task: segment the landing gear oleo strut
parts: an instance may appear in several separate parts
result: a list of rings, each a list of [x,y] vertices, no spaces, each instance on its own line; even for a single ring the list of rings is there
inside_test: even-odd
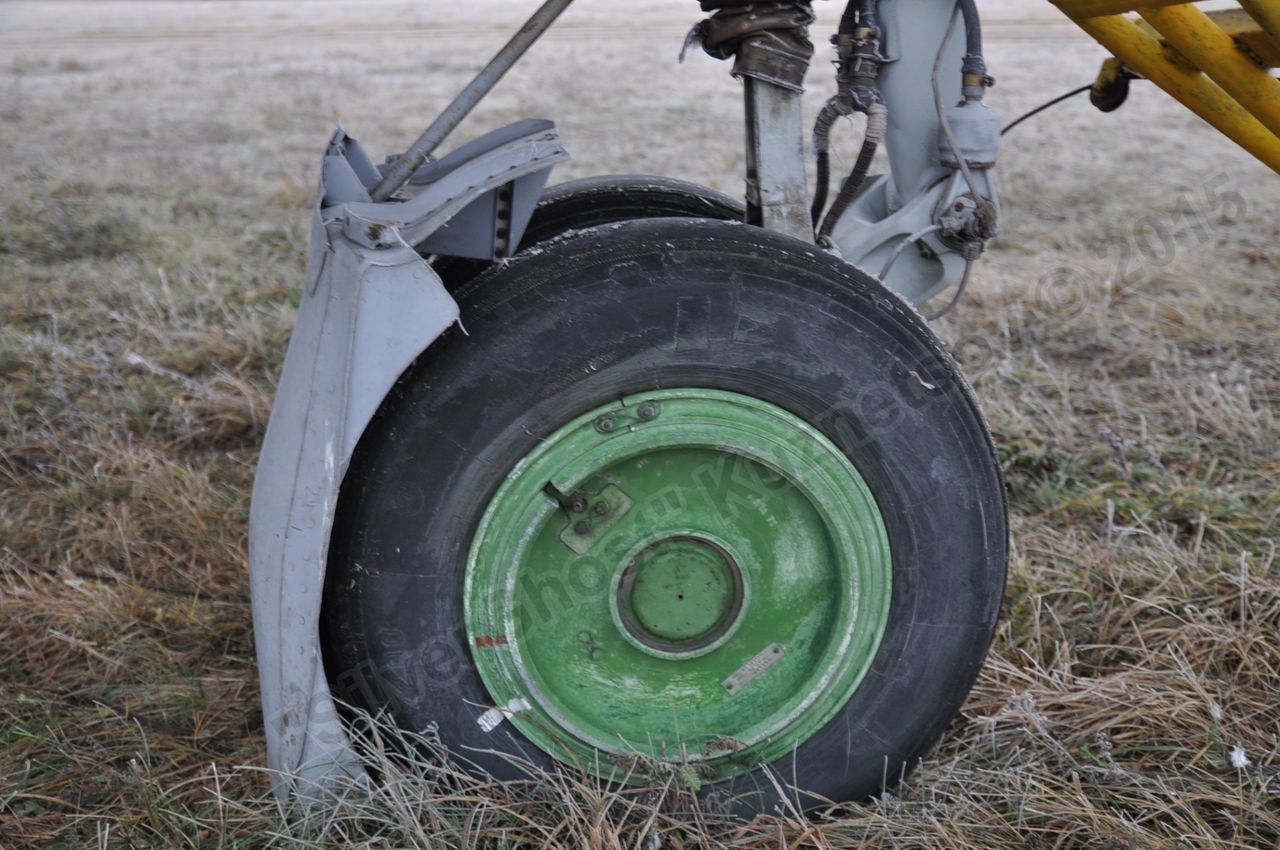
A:
[[[433,730],[445,746],[499,778],[518,772],[507,756],[584,771],[618,783],[650,781],[655,770],[678,768],[745,813],[774,805],[781,782],[832,800],[862,799],[902,776],[937,740],[976,678],[994,629],[1004,582],[1008,526],[994,449],[969,389],[915,307],[938,295],[954,302],[997,225],[999,207],[992,181],[1000,119],[982,102],[989,79],[974,0],[851,0],[833,39],[838,57],[836,91],[812,129],[820,185],[806,188],[800,82],[811,58],[809,2],[709,2],[690,39],[733,65],[745,88],[747,165],[745,205],[692,184],[638,175],[593,178],[544,191],[551,169],[568,156],[551,121],[522,120],[432,159],[436,147],[570,2],[550,0],[405,153],[379,166],[340,129],[327,147],[314,221],[310,270],[255,483],[251,532],[252,588],[270,762],[283,795],[317,796],[335,777],[363,775],[340,704],[385,715],[408,731]],[[1276,161],[1272,107],[1240,55],[1194,79],[1188,69],[1218,42],[1187,35],[1205,22],[1177,9],[1146,12],[1156,35],[1126,21],[1120,0],[1058,0],[1061,6],[1116,53],[1109,78],[1144,76],[1171,90],[1263,158]],[[830,137],[837,117],[866,116],[861,155],[828,204]],[[1276,4],[1251,0],[1263,28],[1224,38],[1275,38]],[[890,171],[870,174],[874,153],[885,148]],[[1223,105],[1236,88],[1249,93],[1241,106]],[[1168,62],[1172,48],[1191,50],[1186,63]]]

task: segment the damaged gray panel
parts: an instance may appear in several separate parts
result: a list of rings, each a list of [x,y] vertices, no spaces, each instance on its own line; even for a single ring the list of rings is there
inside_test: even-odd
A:
[[[256,475],[251,510],[249,552],[256,646],[262,687],[269,765],[277,774],[277,793],[311,796],[328,777],[361,775],[330,695],[319,649],[319,617],[328,544],[341,483],[357,441],[404,369],[458,318],[458,307],[432,269],[413,247],[482,195],[514,181],[531,177],[544,183],[550,166],[568,158],[553,127],[539,126],[534,132],[522,134],[455,165],[407,202],[368,202],[368,189],[379,174],[358,144],[339,129],[328,146],[313,224],[309,273],[279,384]]]

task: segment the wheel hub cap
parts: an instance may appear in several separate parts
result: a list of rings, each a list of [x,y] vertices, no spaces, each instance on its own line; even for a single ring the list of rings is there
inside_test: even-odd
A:
[[[819,431],[781,408],[741,394],[701,389],[672,389],[645,394],[585,413],[546,437],[511,469],[482,516],[467,560],[463,608],[473,660],[496,709],[477,716],[487,732],[498,715],[548,754],[613,780],[645,781],[638,764],[687,761],[703,779],[725,779],[782,756],[830,722],[865,677],[888,617],[892,563],[884,525],[872,495],[847,457]]]
[[[648,546],[627,563],[621,574],[615,599],[618,618],[626,634],[643,649],[677,657],[688,656],[715,645],[731,631],[741,613],[744,591],[741,571],[733,558],[724,548],[712,541],[690,535],[665,537]]]

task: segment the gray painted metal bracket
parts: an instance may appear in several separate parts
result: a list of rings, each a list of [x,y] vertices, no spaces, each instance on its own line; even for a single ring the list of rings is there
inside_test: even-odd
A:
[[[868,179],[866,186],[831,229],[830,240],[836,252],[845,260],[878,277],[887,259],[903,241],[937,223],[941,214],[967,189],[956,170],[945,165],[938,151],[941,128],[933,98],[932,71],[934,58],[942,51],[940,86],[947,97],[959,97],[964,36],[959,26],[944,46],[943,41],[955,5],[953,0],[880,0],[879,11],[885,33],[884,53],[887,59],[876,82],[887,109],[888,127],[884,142],[890,165],[890,174]],[[956,283],[963,277],[965,262],[956,249],[930,233],[902,252],[883,283],[915,307]],[[984,194],[999,206],[991,170],[974,172]]]
[[[939,214],[968,190],[959,172],[952,172],[904,203],[898,199],[891,174],[868,179],[868,185],[847,208],[832,230],[831,241],[842,258],[878,278],[885,263],[904,240],[936,223]],[[944,291],[963,276],[965,259],[935,234],[928,234],[903,250],[883,281],[888,288],[915,306]],[[990,198],[997,198],[988,172],[977,172],[976,176]]]
[[[414,247],[482,194],[531,175],[543,174],[568,157],[553,127],[543,127],[486,150],[440,175],[409,200],[374,204],[368,194],[380,175],[360,146],[339,128],[329,143],[313,218],[309,272],[279,384],[254,483],[250,520],[249,553],[254,624],[270,768],[276,772],[276,794],[314,799],[335,776],[363,777],[329,691],[319,645],[319,615],[329,540],[341,482],[360,436],[402,372],[459,317],[458,306]]]

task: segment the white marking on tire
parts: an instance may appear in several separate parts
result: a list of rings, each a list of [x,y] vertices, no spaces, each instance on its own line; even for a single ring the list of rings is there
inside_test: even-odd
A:
[[[528,710],[532,707],[529,702],[523,698],[516,698],[507,704],[506,708],[490,708],[477,718],[477,723],[484,733],[490,733],[500,725],[505,718],[513,714]]]
[[[914,370],[910,370],[909,374],[916,379],[921,386],[928,390],[937,390],[937,385],[926,381]]]

